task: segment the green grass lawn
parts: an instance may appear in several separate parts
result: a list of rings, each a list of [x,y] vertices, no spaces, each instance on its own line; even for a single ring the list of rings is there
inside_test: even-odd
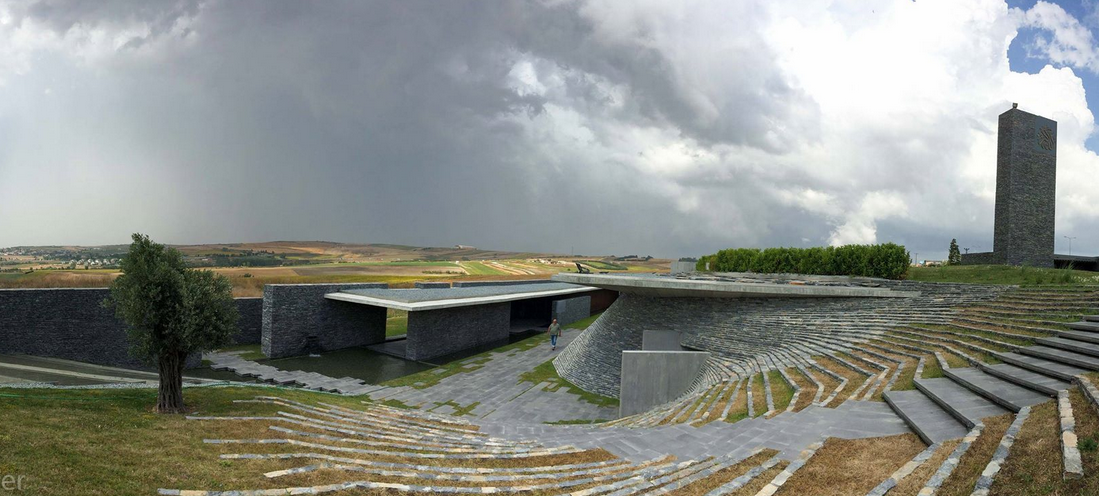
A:
[[[262,426],[243,433],[239,424],[188,421],[181,415],[162,415],[151,412],[156,400],[156,390],[98,390],[0,389],[0,474],[25,475],[25,490],[14,494],[77,495],[156,494],[158,488],[196,488],[222,490],[267,486],[253,464],[218,459],[219,447],[202,443],[203,438],[265,436]],[[307,391],[254,387],[206,387],[184,389],[185,402],[194,413],[202,415],[274,415],[280,408],[274,405],[234,404],[232,400],[253,398],[260,395],[273,395],[313,404],[322,402],[360,409],[362,399]]]
[[[1018,285],[1025,286],[1066,286],[1099,285],[1099,273],[1079,270],[990,265],[956,265],[937,267],[910,267],[908,273],[907,279],[917,281]]]

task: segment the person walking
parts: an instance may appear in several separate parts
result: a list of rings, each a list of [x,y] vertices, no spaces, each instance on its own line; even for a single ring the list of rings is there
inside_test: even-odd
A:
[[[548,329],[549,334],[552,347],[551,349],[554,350],[556,349],[556,343],[558,338],[561,334],[561,326],[558,324],[557,319],[553,319],[553,320]]]

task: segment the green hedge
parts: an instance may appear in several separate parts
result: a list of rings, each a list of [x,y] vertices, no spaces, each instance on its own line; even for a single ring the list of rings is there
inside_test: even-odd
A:
[[[876,245],[848,245],[837,247],[791,248],[769,248],[765,249],[743,248],[722,250],[714,254],[701,257],[695,266],[698,271],[706,271],[706,263],[710,264],[709,271],[724,272],[786,273],[827,275],[843,275],[903,279],[908,271],[910,256],[903,246],[892,243]]]

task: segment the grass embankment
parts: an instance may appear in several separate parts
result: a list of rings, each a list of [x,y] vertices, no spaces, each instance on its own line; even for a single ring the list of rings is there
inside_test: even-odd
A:
[[[270,437],[265,425],[254,423],[219,423],[188,421],[181,415],[159,415],[151,412],[158,393],[154,390],[6,390],[0,390],[0,474],[26,475],[26,494],[155,494],[160,487],[186,487],[228,489],[258,486],[256,466],[245,463],[217,459],[217,448],[203,443],[202,438]],[[273,415],[279,408],[273,405],[233,404],[232,400],[253,398],[258,395],[273,395],[310,403],[323,402],[353,408],[362,408],[361,399],[313,392],[252,387],[230,388],[188,388],[184,393],[186,404],[198,415]]]
[[[851,495],[864,495],[927,447],[914,433],[896,436],[859,439],[849,439],[829,438],[813,457],[781,487],[784,494],[812,496]]]
[[[1078,286],[1099,284],[1099,276],[1095,272],[1066,269],[1039,268],[1020,266],[982,265],[953,265],[936,267],[910,267],[907,274],[908,280],[934,282],[945,282],[1034,286]]]

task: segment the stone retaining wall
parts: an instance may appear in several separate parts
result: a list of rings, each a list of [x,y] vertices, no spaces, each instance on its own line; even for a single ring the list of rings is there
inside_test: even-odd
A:
[[[800,346],[807,334],[843,335],[847,339],[866,339],[881,331],[906,323],[944,321],[952,314],[954,305],[991,299],[1010,287],[894,281],[880,281],[880,285],[902,291],[918,291],[921,295],[911,298],[665,298],[623,293],[611,307],[554,360],[555,368],[562,377],[590,392],[613,397],[619,397],[622,350],[642,350],[643,332],[647,329],[664,329],[684,332],[681,344],[688,349],[713,352],[716,356],[735,357],[754,356],[779,348]]]
[[[381,343],[385,340],[386,308],[325,299],[325,294],[346,290],[389,287],[384,283],[354,283],[350,284],[277,284],[265,286],[262,307],[262,352],[272,358],[295,356],[316,352]]]
[[[406,358],[413,360],[424,360],[449,354],[484,344],[507,340],[510,330],[511,302],[459,307],[443,309],[409,312],[406,346]]]
[[[591,315],[591,296],[580,296],[578,297],[559,299],[552,302],[552,307],[551,318],[557,319],[558,323],[562,326],[587,318]]]
[[[103,307],[102,303],[110,296],[107,288],[44,288],[40,289],[0,289],[0,354],[22,354],[65,359],[110,366],[129,368],[147,368],[141,361],[132,357],[125,324],[115,317],[114,311]],[[238,343],[259,343],[261,299],[257,298],[237,298],[236,302],[240,313],[240,330],[236,337]],[[192,365],[198,364],[196,359],[188,362]]]
[[[238,323],[239,330],[233,339],[236,344],[260,344],[262,333],[262,298],[256,297],[238,298],[235,299],[238,312],[240,316]]]

